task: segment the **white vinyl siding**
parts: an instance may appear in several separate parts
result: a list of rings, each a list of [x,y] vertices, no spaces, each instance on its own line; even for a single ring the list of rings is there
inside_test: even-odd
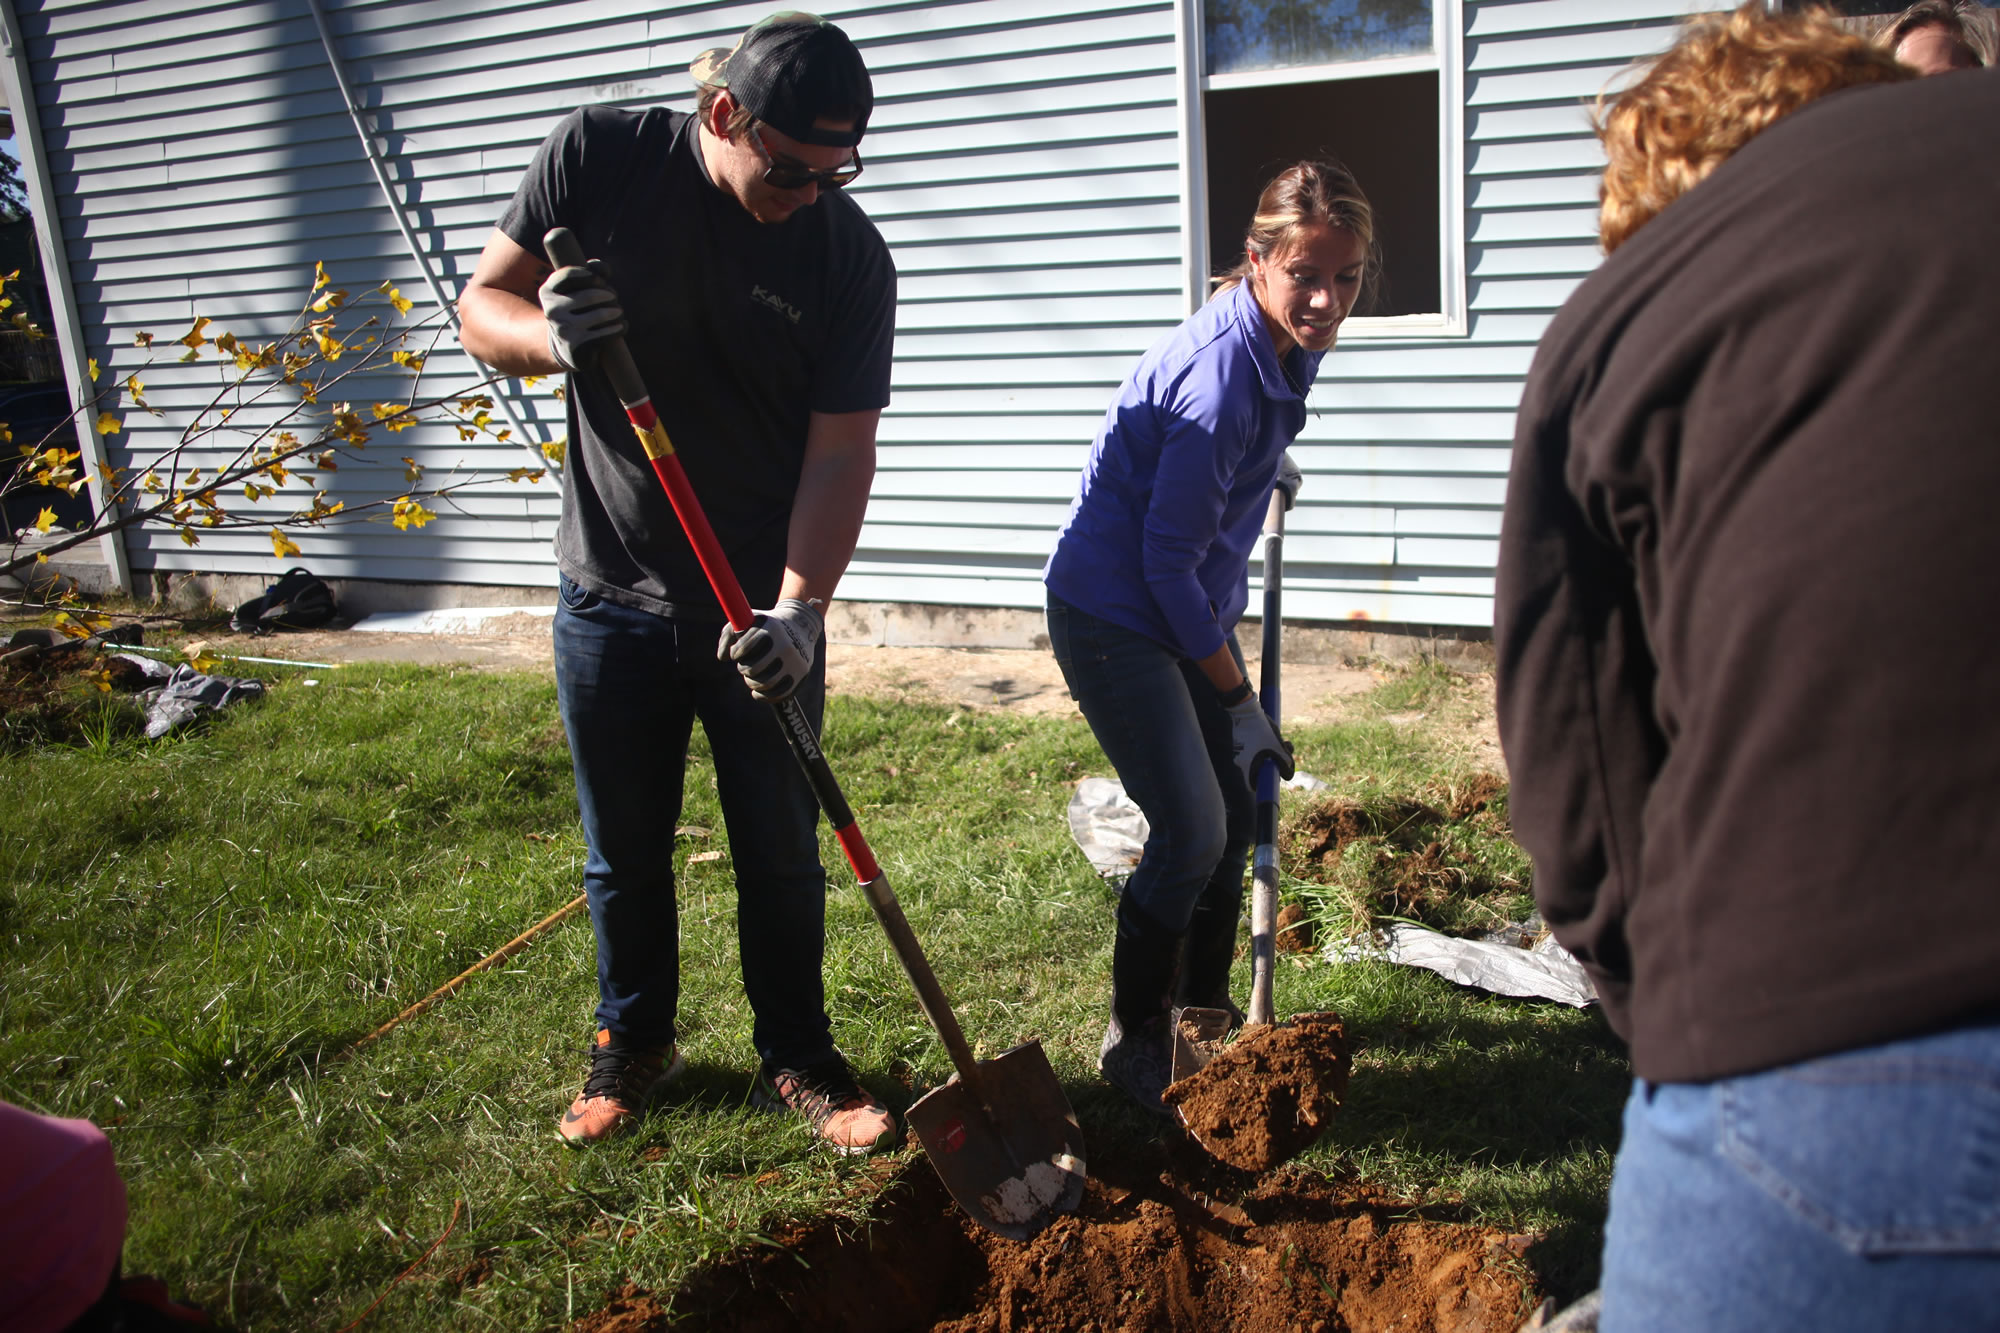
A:
[[[1036,607],[1040,572],[1106,403],[1139,354],[1186,312],[1180,12],[1173,1],[1090,7],[1058,0],[965,0],[826,12],[855,36],[873,71],[878,99],[855,194],[892,244],[901,278],[893,401],[882,422],[879,481],[843,596],[854,600]],[[1466,333],[1443,339],[1351,337],[1327,360],[1297,455],[1309,478],[1288,546],[1287,614],[1303,619],[1489,624],[1492,566],[1513,413],[1534,343],[1553,310],[1597,260],[1593,221],[1598,157],[1584,105],[1634,57],[1663,47],[1684,4],[1663,0],[1464,0],[1462,56]],[[88,353],[119,378],[139,363],[135,332],[178,338],[197,311],[244,338],[281,329],[308,289],[315,260],[356,297],[390,280],[426,314],[431,298],[371,177],[304,0],[17,0]],[[335,42],[422,245],[455,295],[539,140],[563,113],[586,102],[692,107],[686,62],[775,7],[770,1],[638,14],[611,0],[325,0]],[[464,445],[448,429],[373,435],[369,457],[420,459],[431,482],[455,474],[480,481],[418,533],[381,522],[300,536],[304,555],[278,562],[261,530],[208,536],[192,550],[168,534],[129,539],[133,568],[268,574],[299,562],[324,575],[470,583],[552,584],[556,490],[503,480],[528,460],[517,443]],[[109,453],[118,467],[143,461],[216,384],[212,359],[190,368],[168,359],[143,375],[164,423],[127,407]],[[351,504],[408,489],[397,465],[323,477],[329,495]],[[561,433],[561,411],[545,384],[517,397],[537,440]],[[445,385],[474,378],[447,336],[428,377]],[[395,396],[396,376],[341,392],[359,404]]]

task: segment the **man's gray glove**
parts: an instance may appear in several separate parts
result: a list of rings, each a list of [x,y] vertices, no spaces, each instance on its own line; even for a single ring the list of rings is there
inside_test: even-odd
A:
[[[548,345],[552,355],[566,370],[575,371],[580,367],[580,357],[592,343],[626,332],[627,323],[616,293],[599,270],[597,260],[588,265],[558,268],[541,285],[537,292],[548,326]]]
[[[1251,791],[1256,792],[1256,777],[1261,763],[1266,759],[1275,760],[1281,779],[1290,779],[1295,771],[1291,748],[1279,734],[1275,725],[1263,710],[1253,691],[1242,700],[1226,708],[1232,731],[1232,746],[1237,765]]]
[[[752,626],[740,633],[725,623],[718,646],[718,659],[734,662],[749,684],[754,697],[774,704],[790,696],[806,679],[813,664],[817,643],[823,628],[823,617],[813,605],[801,599],[785,598],[769,610],[753,612]]]
[[[1281,456],[1281,460],[1274,487],[1282,497],[1283,510],[1289,512],[1293,507],[1303,482],[1303,473],[1287,450]]]

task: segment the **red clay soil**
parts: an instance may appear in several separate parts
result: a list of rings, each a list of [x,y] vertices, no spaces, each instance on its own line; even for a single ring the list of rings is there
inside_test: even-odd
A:
[[[955,1207],[925,1160],[915,1159],[883,1191],[867,1219],[825,1219],[776,1231],[779,1248],[757,1245],[703,1270],[669,1298],[627,1287],[573,1327],[581,1333],[629,1333],[666,1328],[748,1333],[797,1329],[956,1333],[1207,1333],[1297,1333],[1511,1333],[1530,1309],[1518,1255],[1524,1239],[1447,1220],[1295,1167],[1259,1178],[1220,1167],[1183,1143],[1143,1150],[1138,1160],[1097,1163],[1080,1209],[1027,1242],[1009,1241],[980,1229]]]
[[[1343,1025],[1335,1014],[1302,1014],[1284,1023],[1245,1029],[1238,1039],[1214,1052],[1206,1067],[1166,1088],[1164,1100],[1175,1109],[1192,1137],[1216,1158],[1239,1170],[1267,1171],[1311,1145],[1329,1127],[1347,1087],[1351,1064]]]

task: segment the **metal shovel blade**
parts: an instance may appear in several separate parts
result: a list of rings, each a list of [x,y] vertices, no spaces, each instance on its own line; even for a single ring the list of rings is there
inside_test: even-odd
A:
[[[1170,1012],[1173,1041],[1171,1079],[1178,1082],[1198,1072],[1211,1061],[1214,1048],[1229,1035],[1234,1018],[1230,1011],[1218,1008],[1187,1006]]]
[[[1087,1176],[1082,1131],[1039,1041],[1030,1041],[992,1059],[977,1061],[978,1089],[957,1078],[931,1091],[907,1109],[906,1117],[953,1199],[980,1224],[1009,1239],[1027,1239],[1080,1204]]]

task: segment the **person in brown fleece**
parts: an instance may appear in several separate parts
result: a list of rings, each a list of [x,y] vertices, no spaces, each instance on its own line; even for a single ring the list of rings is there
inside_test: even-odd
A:
[[[1511,809],[1546,920],[1591,973],[1636,1072],[1611,1189],[1599,1328],[1629,1330],[1882,1330],[2000,1328],[2000,897],[1991,880],[2000,856],[2000,716],[1986,616],[2000,562],[2000,443],[1989,396],[2000,270],[1987,239],[2000,208],[2000,176],[1991,169],[2000,80],[1988,73],[1927,80],[1821,14],[1772,15],[1756,4],[1698,23],[1603,115],[1605,263],[1574,292],[1541,341],[1519,414],[1495,597],[1500,723],[1513,779]]]

